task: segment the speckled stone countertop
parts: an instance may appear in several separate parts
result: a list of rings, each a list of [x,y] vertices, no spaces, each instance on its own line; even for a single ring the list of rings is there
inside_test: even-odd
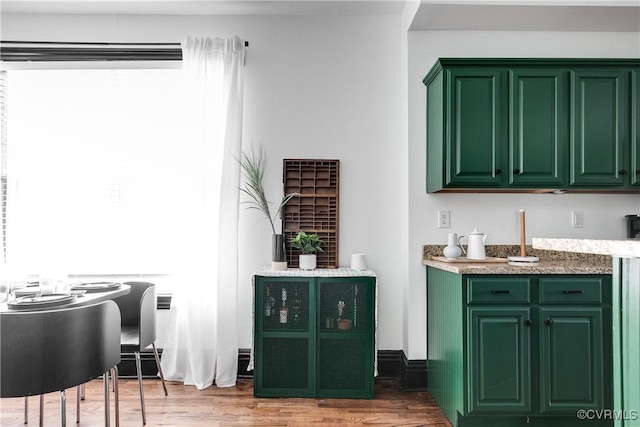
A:
[[[640,239],[619,239],[615,240],[599,239],[573,239],[551,238],[532,238],[533,247],[541,249],[566,252],[570,253],[593,254],[598,254],[607,256],[630,257],[640,257]]]
[[[589,254],[539,249],[535,249],[527,244],[526,251],[526,256],[536,256],[541,259],[536,266],[511,266],[507,262],[485,263],[477,263],[473,262],[465,263],[458,262],[454,263],[434,260],[433,256],[441,256],[445,245],[424,245],[422,261],[424,265],[459,274],[612,274],[612,263],[609,256],[598,254]],[[520,252],[520,245],[487,245],[486,250],[487,257],[507,258],[509,256],[518,256]]]

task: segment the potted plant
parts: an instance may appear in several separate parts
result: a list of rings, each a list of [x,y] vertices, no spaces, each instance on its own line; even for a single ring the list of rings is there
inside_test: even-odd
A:
[[[286,269],[286,260],[285,237],[283,234],[276,231],[276,219],[280,214],[290,199],[298,195],[297,193],[285,194],[275,210],[272,217],[270,206],[271,202],[267,200],[264,188],[262,182],[267,160],[266,152],[263,146],[259,146],[257,150],[253,146],[247,151],[243,150],[239,162],[242,170],[244,185],[240,190],[248,196],[249,200],[241,203],[249,204],[248,209],[257,209],[268,219],[272,230],[272,268],[277,270]]]
[[[299,268],[305,270],[312,270],[316,268],[317,261],[316,252],[323,252],[322,245],[324,242],[316,233],[307,233],[301,230],[296,236],[289,241],[292,247],[301,251],[299,258]]]

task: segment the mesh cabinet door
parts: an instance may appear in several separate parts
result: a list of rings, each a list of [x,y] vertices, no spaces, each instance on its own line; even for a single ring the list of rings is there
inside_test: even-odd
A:
[[[315,369],[315,334],[313,326],[315,317],[314,301],[312,289],[314,285],[314,279],[261,277],[257,276],[255,285],[254,332],[255,369],[254,374],[254,395],[261,397],[273,397],[277,396],[300,397],[313,396],[315,388],[315,379],[313,373]]]
[[[351,277],[349,278],[318,278],[318,352],[317,395],[322,397],[373,398],[374,372],[375,298],[375,277]]]

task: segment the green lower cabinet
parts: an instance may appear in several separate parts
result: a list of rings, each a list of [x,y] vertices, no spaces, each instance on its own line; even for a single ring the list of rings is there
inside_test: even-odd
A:
[[[530,344],[531,340],[530,327],[528,323],[531,316],[528,308],[513,309],[509,308],[469,308],[467,313],[469,335],[468,372],[469,393],[468,402],[468,413],[531,412],[531,403]]]
[[[578,426],[586,423],[576,415],[582,410],[594,416],[596,411],[612,409],[611,275],[461,275],[427,267],[427,323],[429,390],[454,426]],[[612,417],[601,416],[588,422],[590,426],[613,426]]]
[[[542,323],[540,341],[540,413],[575,413],[579,410],[595,410],[605,408],[604,373],[603,308],[560,308],[554,309],[540,308],[540,316]]]
[[[254,395],[258,397],[323,397],[346,398],[373,398],[374,394],[375,277],[279,277],[255,276],[254,343]]]

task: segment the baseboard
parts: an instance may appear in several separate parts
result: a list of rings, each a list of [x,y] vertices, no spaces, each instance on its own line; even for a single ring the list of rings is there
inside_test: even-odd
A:
[[[402,351],[402,361],[401,365],[402,371],[400,376],[400,380],[403,388],[406,391],[423,391],[427,390],[428,376],[426,360],[408,360]]]
[[[377,379],[399,379],[402,373],[401,362],[402,364],[403,352],[400,350],[379,350],[377,354],[378,374]]]
[[[135,356],[133,352],[124,350],[121,354],[121,361],[118,366],[119,372],[119,377],[124,378],[137,378],[137,372],[135,362]],[[158,372],[153,352],[149,350],[140,353],[142,372],[143,378],[147,379],[158,378]],[[246,371],[250,361],[250,349],[239,349],[238,358],[238,378],[249,379],[253,378],[253,371]],[[162,349],[158,348],[158,353],[162,358]]]
[[[243,348],[245,349],[239,349],[238,364],[238,370],[237,374],[238,378],[247,379],[253,379],[253,370],[249,371],[247,369],[250,363],[251,349]]]
[[[423,391],[427,389],[427,375],[426,360],[413,360],[409,361],[402,350],[379,350],[377,354],[378,370],[378,374],[377,379],[395,379],[400,381],[404,391]],[[249,363],[250,355],[250,349],[239,349],[238,378],[253,378],[253,371],[247,371],[246,369]]]
[[[424,391],[427,387],[427,373],[426,360],[408,360],[402,350],[378,350],[378,374],[377,379],[396,379],[400,381],[404,391]],[[119,367],[119,377],[124,378],[136,378],[135,355],[131,352],[122,352]],[[141,360],[143,379],[158,378],[156,364],[152,351],[141,352]],[[237,376],[241,379],[253,379],[253,371],[246,371],[250,361],[250,349],[243,348],[238,351],[238,367]],[[160,356],[163,349],[158,349]]]
[[[135,356],[133,351],[126,351],[126,350],[121,353],[121,361],[118,367],[118,374],[120,378],[137,378],[137,373],[135,361]],[[158,378],[158,372],[156,362],[152,351],[144,351],[140,353],[143,378],[147,379],[154,378]],[[162,349],[157,349],[160,357],[162,353]]]
[[[402,350],[377,350],[378,374],[377,379],[398,379],[405,391],[422,391],[427,389],[427,367],[426,360],[408,360]],[[133,352],[123,352],[121,356],[121,362],[119,366],[120,377],[127,378],[136,378],[135,358]],[[237,377],[243,379],[253,379],[253,371],[247,371],[250,361],[251,349],[241,348],[238,352],[238,366]],[[152,351],[141,352],[141,359],[143,378],[157,378],[157,368]],[[157,296],[157,309],[162,310],[169,310],[171,303],[172,294],[162,294]],[[163,349],[158,349],[160,355]]]

